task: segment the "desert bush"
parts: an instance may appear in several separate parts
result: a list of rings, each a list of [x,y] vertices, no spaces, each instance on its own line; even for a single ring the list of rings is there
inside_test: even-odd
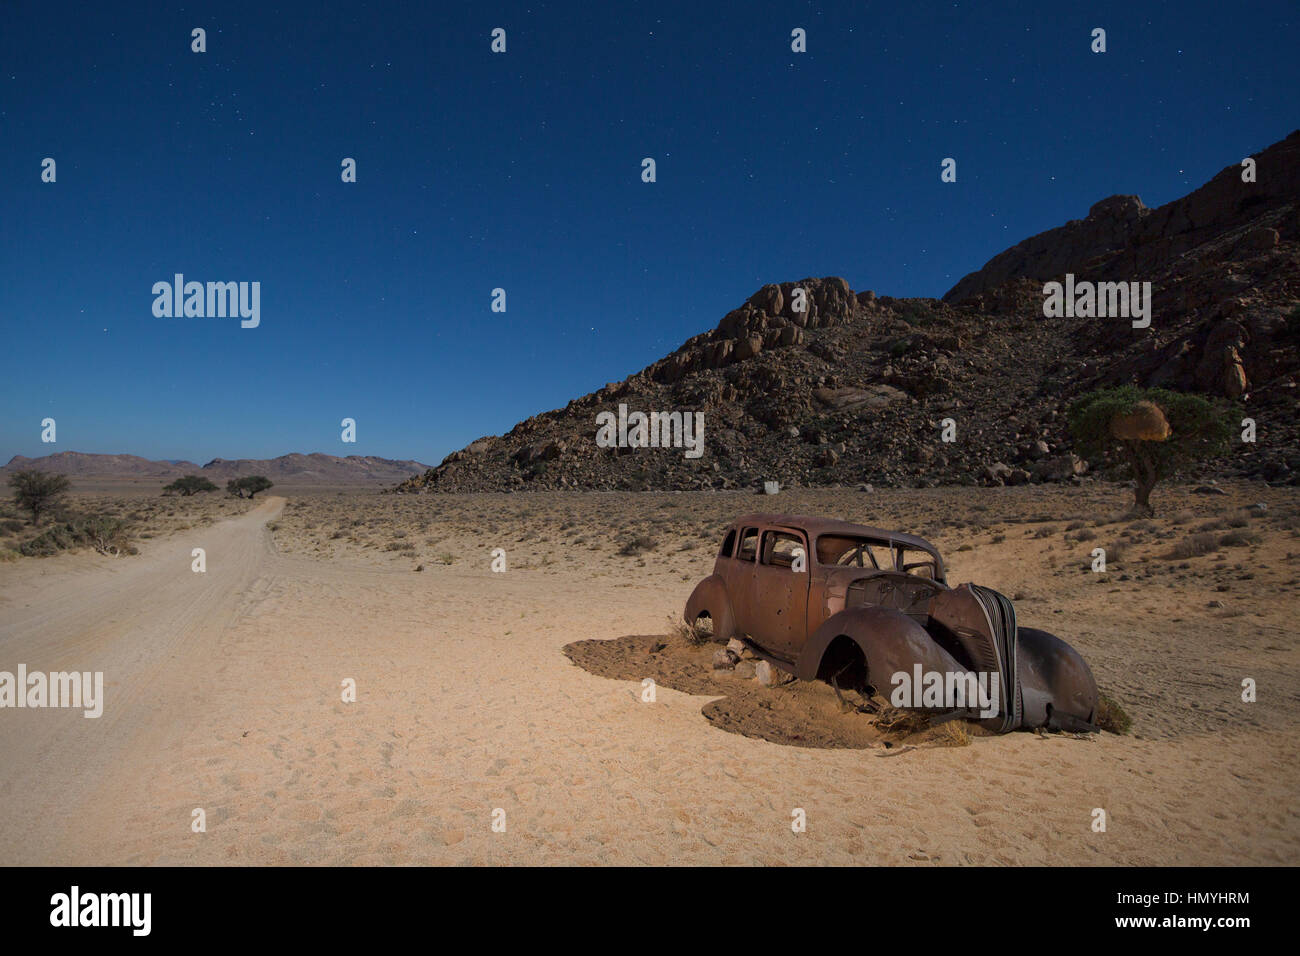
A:
[[[882,730],[888,733],[904,736],[927,729],[929,725],[929,717],[921,712],[904,708],[898,708],[886,702],[881,705],[875,717],[875,724]]]
[[[652,550],[656,547],[656,542],[650,537],[646,535],[636,535],[625,542],[618,552],[621,556],[636,556]]]
[[[957,747],[968,746],[971,742],[971,735],[964,720],[953,719],[942,724],[934,731],[933,740],[941,746]]]
[[[708,618],[702,618],[693,624],[687,622],[682,618],[669,615],[668,624],[670,635],[693,646],[699,646],[710,642],[713,637],[713,621]]]
[[[1260,535],[1256,533],[1247,531],[1234,531],[1226,534],[1221,537],[1218,542],[1221,547],[1239,547],[1257,544],[1262,540]]]
[[[9,484],[13,490],[13,502],[20,508],[31,512],[33,525],[39,524],[40,517],[47,513],[59,503],[70,488],[70,481],[64,476],[32,470],[23,470],[13,473],[9,478]]]
[[[1205,532],[1198,532],[1185,537],[1166,554],[1166,560],[1177,560],[1204,555],[1219,550],[1219,540],[1213,533]]]
[[[62,551],[88,546],[105,555],[135,554],[136,550],[131,544],[126,522],[121,519],[102,515],[91,515],[60,521],[35,537],[21,544],[18,550],[24,555],[41,557],[52,556]]]
[[[1119,735],[1127,734],[1131,728],[1131,719],[1118,703],[1105,694],[1099,694],[1095,723],[1100,729]]]
[[[162,489],[164,494],[177,493],[186,497],[205,492],[218,491],[218,486],[205,477],[194,475],[186,475],[166,485]]]

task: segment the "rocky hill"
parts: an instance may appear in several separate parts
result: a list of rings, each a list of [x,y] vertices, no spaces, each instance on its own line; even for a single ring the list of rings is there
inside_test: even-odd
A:
[[[1258,439],[1215,466],[1215,471],[1295,484],[1300,469],[1296,379],[1300,366],[1300,131],[1257,155],[1257,183],[1242,182],[1239,160],[1192,194],[1151,211],[1135,196],[1115,196],[1095,204],[1088,217],[1024,241],[961,280],[943,299],[898,299],[852,290],[841,277],[813,278],[764,286],[707,332],[631,377],[520,423],[503,436],[482,438],[395,489],[402,492],[583,488],[603,489],[756,487],[765,479],[788,485],[1007,483],[1074,480],[1090,467],[1071,453],[1063,416],[1071,398],[1099,386],[1129,382],[1235,398],[1257,421]],[[1139,330],[1126,318],[1043,318],[1043,283],[1072,272],[1079,280],[1153,283],[1151,327]],[[704,414],[704,454],[690,459],[681,448],[601,448],[596,440],[600,412],[617,413],[621,404],[629,412],[690,411]],[[940,441],[944,419],[956,424],[956,441]]]
[[[190,462],[154,461],[130,455],[91,454],[75,452],[61,452],[38,458],[16,456],[0,471],[9,472],[29,468],[81,478],[157,478],[167,480],[190,474],[202,475],[220,483],[234,477],[258,474],[277,482],[312,483],[344,483],[366,481],[394,482],[427,472],[428,466],[416,461],[398,461],[369,456],[336,456],[318,453],[304,455],[296,453],[265,460],[244,459],[236,460],[215,459],[201,467]]]

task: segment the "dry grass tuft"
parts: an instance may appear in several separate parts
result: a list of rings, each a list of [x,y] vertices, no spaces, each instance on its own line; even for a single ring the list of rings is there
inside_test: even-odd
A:
[[[968,746],[971,742],[972,738],[965,721],[958,719],[954,719],[946,722],[934,730],[933,740],[937,745],[949,747],[961,747]]]
[[[1119,735],[1127,734],[1130,730],[1132,725],[1131,719],[1115,700],[1104,694],[1099,694],[1096,718],[1096,723],[1102,730]]]

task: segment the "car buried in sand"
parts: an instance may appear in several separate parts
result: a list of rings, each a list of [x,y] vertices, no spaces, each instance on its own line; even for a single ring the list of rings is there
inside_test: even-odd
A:
[[[1089,667],[1070,645],[1046,631],[1018,626],[1013,603],[997,591],[974,584],[948,585],[944,562],[935,547],[921,537],[824,518],[782,514],[749,514],[738,518],[726,532],[712,574],[699,583],[686,603],[685,622],[698,628],[707,618],[717,642],[742,638],[757,655],[802,680],[821,680],[869,694],[925,685],[934,696],[902,696],[903,706],[971,719],[995,733],[1030,727],[1072,731],[1096,731],[1098,691]],[[992,695],[974,694],[975,686],[993,688]]]

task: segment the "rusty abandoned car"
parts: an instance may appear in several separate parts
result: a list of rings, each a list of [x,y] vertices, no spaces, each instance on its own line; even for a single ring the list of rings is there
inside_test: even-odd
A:
[[[996,733],[1035,727],[1074,731],[1096,730],[1098,691],[1090,669],[1074,648],[1046,631],[1018,626],[1012,602],[995,590],[971,584],[950,587],[938,549],[920,537],[824,518],[777,514],[752,514],[739,517],[726,533],[712,573],[697,586],[686,604],[685,621],[693,626],[708,618],[716,641],[747,637],[750,648],[776,666],[800,679],[832,681],[836,687],[885,694],[915,677],[937,675],[951,687],[972,687],[975,676],[1005,690],[980,703],[960,693],[952,700],[916,702],[914,709],[939,707],[947,718],[963,716]]]

